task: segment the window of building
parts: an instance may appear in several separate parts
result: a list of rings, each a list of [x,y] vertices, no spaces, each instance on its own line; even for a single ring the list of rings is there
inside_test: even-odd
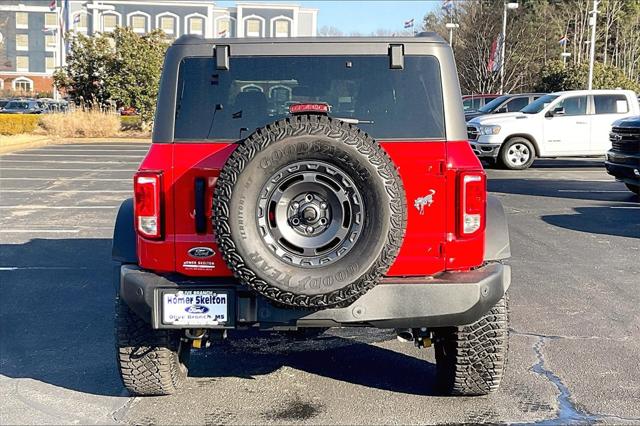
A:
[[[159,28],[163,30],[167,35],[172,36],[176,34],[176,20],[174,17],[168,16],[161,16],[159,22]]]
[[[16,37],[16,50],[21,51],[25,51],[29,50],[29,41],[28,34],[17,34]]]
[[[83,32],[87,33],[88,23],[88,18],[86,13],[81,12],[73,16],[73,27],[76,31]]]
[[[231,37],[230,36],[230,20],[225,18],[226,19],[221,19],[217,21],[217,36],[223,38]]]
[[[52,56],[47,56],[45,59],[45,67],[47,72],[51,72],[55,70],[56,65],[55,62],[55,58]]]
[[[56,27],[57,25],[57,14],[55,13],[45,13],[45,27]]]
[[[57,44],[57,36],[55,35],[47,34],[49,35],[45,35],[45,49],[47,50],[51,50],[56,48]]]
[[[27,56],[16,56],[16,71],[24,72],[28,72],[29,70],[29,57]]]
[[[134,32],[139,33],[145,33],[147,30],[147,19],[145,16],[141,15],[136,15],[131,17],[131,19],[130,24]]]
[[[204,35],[204,19],[203,19],[199,17],[191,17],[188,21],[189,34],[202,35]]]
[[[118,25],[118,16],[113,14],[104,14],[102,17],[102,27],[104,32],[110,32],[114,30]]]
[[[261,21],[257,19],[247,19],[246,22],[246,28],[245,35],[248,37],[260,37],[261,35]]]
[[[26,92],[31,92],[33,89],[33,83],[31,80],[24,77],[19,77],[13,81],[13,90],[17,91]]]
[[[290,22],[287,20],[282,19],[275,21],[275,27],[274,29],[275,33],[275,37],[289,37],[290,35]]]
[[[19,29],[27,29],[28,27],[28,13],[26,12],[16,12],[16,28]]]
[[[625,95],[594,95],[595,114],[618,114],[627,113],[629,109],[628,103]]]

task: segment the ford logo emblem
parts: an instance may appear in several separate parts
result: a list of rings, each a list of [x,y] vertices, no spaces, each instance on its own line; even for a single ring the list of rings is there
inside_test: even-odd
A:
[[[206,307],[201,305],[192,305],[185,308],[185,312],[193,314],[203,314],[208,312],[210,310]]]
[[[188,252],[189,256],[193,257],[194,258],[207,258],[211,257],[215,255],[215,251],[213,249],[206,247],[193,247],[195,248],[191,248]]]

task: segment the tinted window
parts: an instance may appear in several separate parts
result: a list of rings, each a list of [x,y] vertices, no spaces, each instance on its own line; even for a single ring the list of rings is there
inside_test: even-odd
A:
[[[515,112],[519,111],[523,108],[528,105],[529,101],[528,102],[529,97],[519,97],[511,100],[507,103],[506,107],[508,112]]]
[[[555,105],[553,109],[555,110],[560,108],[564,108],[564,115],[569,116],[586,115],[587,105],[587,96],[577,96],[575,97],[570,97],[566,98]]]
[[[183,140],[206,140],[235,139],[275,120],[286,117],[291,104],[302,102],[327,102],[331,107],[330,116],[360,120],[359,126],[373,137],[382,139],[423,138],[444,138],[444,116],[439,64],[433,56],[405,56],[404,70],[390,69],[388,56],[360,56],[352,57],[328,56],[314,57],[295,56],[291,57],[231,57],[229,70],[216,70],[214,58],[187,58],[181,63],[178,82],[178,99],[176,109],[175,138]]]
[[[534,114],[538,113],[544,109],[548,105],[556,99],[557,99],[559,95],[544,95],[528,105],[520,111],[529,114]]]
[[[487,102],[486,104],[479,109],[479,111],[486,112],[492,112],[498,108],[507,98],[508,100],[508,96],[501,96],[490,101],[486,100]]]
[[[616,114],[627,113],[629,109],[627,101],[626,96],[622,95],[594,95],[595,113],[598,114]]]
[[[466,111],[472,109],[472,104],[473,100],[471,99],[467,99],[463,101],[463,109]]]

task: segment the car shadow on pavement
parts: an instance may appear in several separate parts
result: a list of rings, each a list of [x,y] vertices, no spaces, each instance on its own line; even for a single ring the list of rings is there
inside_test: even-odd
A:
[[[629,205],[611,204],[613,205],[588,207],[577,207],[573,209],[576,214],[547,215],[540,217],[544,222],[554,226],[587,233],[618,236],[636,238],[640,238],[640,216],[637,209],[629,209]]]
[[[71,390],[99,395],[123,396],[123,389],[117,374],[115,362],[113,322],[115,289],[112,282],[111,239],[33,239],[27,242],[15,244],[0,244],[0,345],[0,374],[12,378],[27,378]]]
[[[487,183],[489,192],[496,193],[524,195],[543,197],[589,200],[613,202],[639,202],[640,198],[627,189],[622,183],[616,182],[607,182],[572,180],[550,179],[526,179],[522,178],[510,179],[489,178]]]
[[[111,239],[33,239],[24,243],[0,245],[0,374],[13,379],[31,379],[69,390],[104,396],[123,396],[123,391],[115,361],[113,324],[115,289],[113,278],[115,264],[111,262]],[[239,339],[202,352],[194,352],[190,376],[225,376],[248,377],[273,372],[284,365],[318,375],[367,386],[413,394],[434,394],[435,366],[430,362],[370,344],[396,339],[392,332],[382,330],[352,329],[349,336],[326,334],[307,341],[294,341],[281,335]],[[406,344],[401,346],[420,354],[425,354]]]
[[[570,169],[577,168],[597,168],[604,169],[604,157],[600,158],[578,158],[570,159],[572,158],[552,159],[539,159],[535,160],[530,169],[553,169],[566,168]],[[485,168],[502,170],[506,170],[506,169],[493,161],[482,159],[481,162]],[[520,172],[516,170],[511,172],[516,173]]]
[[[396,343],[395,334],[390,331],[360,328],[353,331],[354,336],[349,338],[329,335],[323,335],[307,341],[294,341],[285,337],[253,338],[231,341],[195,354],[189,374],[193,377],[231,377],[250,378],[271,373],[285,366],[323,377],[377,389],[416,395],[439,395],[435,385],[435,364],[417,357],[422,356],[430,349],[417,350],[411,343]],[[407,352],[415,352],[416,357],[381,347],[374,344],[385,340]],[[370,334],[384,337],[371,339]]]

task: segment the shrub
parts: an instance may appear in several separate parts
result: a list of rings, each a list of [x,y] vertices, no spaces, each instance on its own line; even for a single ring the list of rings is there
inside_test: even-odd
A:
[[[142,131],[142,122],[141,117],[137,116],[121,116],[121,131]]]
[[[112,112],[105,112],[98,110],[77,110],[69,113],[41,115],[40,126],[46,130],[51,135],[58,137],[112,137],[117,135],[120,129],[120,117]]]
[[[13,135],[32,132],[36,129],[40,115],[6,114],[0,114],[0,134],[5,135]]]

